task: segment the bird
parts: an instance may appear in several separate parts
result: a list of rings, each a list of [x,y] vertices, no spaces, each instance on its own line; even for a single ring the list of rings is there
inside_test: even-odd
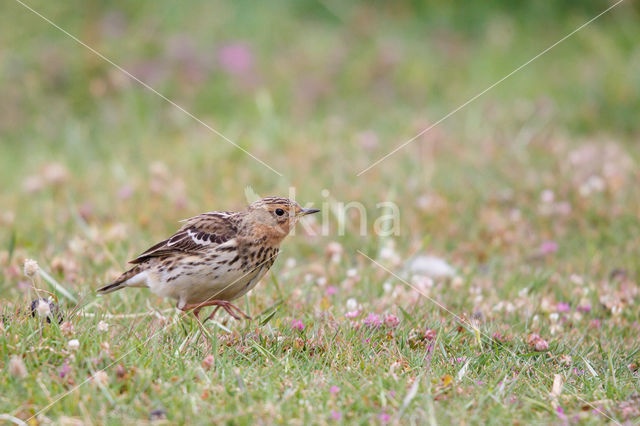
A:
[[[129,262],[134,265],[109,284],[97,289],[98,294],[103,295],[128,287],[145,287],[158,296],[177,299],[176,307],[184,312],[192,311],[198,321],[201,308],[208,306],[217,306],[203,322],[214,317],[219,308],[223,308],[230,316],[238,320],[252,318],[230,302],[252,290],[274,263],[280,251],[280,245],[301,217],[318,212],[321,210],[303,208],[295,201],[280,197],[266,197],[253,202],[241,211],[210,211],[184,220],[181,228],[169,238],[154,245]]]

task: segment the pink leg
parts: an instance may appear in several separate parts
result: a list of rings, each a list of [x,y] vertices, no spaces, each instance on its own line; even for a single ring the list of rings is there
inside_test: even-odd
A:
[[[180,308],[184,311],[194,309],[194,314],[198,319],[198,314],[201,308],[208,306],[216,306],[216,309],[214,311],[207,319],[211,319],[218,309],[221,307],[231,316],[236,320],[240,320],[242,318],[236,313],[238,313],[243,317],[247,319],[251,319],[252,318],[234,305],[227,301],[219,300],[210,300],[205,302],[193,304],[188,304]],[[236,312],[233,311],[234,308]]]
[[[216,313],[219,309],[222,306],[216,306],[209,316],[203,321],[203,323],[207,321],[208,320],[213,319]]]

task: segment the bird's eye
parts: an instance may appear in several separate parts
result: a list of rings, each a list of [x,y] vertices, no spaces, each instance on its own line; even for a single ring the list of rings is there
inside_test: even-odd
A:
[[[275,214],[279,216],[280,216],[284,215],[285,211],[283,209],[279,208],[275,210]]]

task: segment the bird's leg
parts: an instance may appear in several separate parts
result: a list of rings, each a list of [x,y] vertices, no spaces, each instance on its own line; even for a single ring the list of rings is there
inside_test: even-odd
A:
[[[232,310],[234,309],[243,317],[247,319],[251,319],[252,318],[234,305],[227,301],[221,300],[210,300],[204,302],[184,305],[180,310],[187,311],[193,309],[198,311],[203,307],[210,306],[214,306],[221,307],[231,316],[236,320],[240,320],[241,318],[237,313]]]
[[[201,306],[192,307],[188,308],[186,306],[182,306],[184,307],[180,308],[183,312],[187,312],[189,309],[193,309],[193,314],[196,319],[198,327],[199,327],[201,335],[206,339],[206,335],[204,330],[203,323],[204,322],[200,321],[199,314],[202,308]]]
[[[199,318],[199,314],[201,309],[201,307],[199,308],[195,308],[193,311],[193,313],[197,320],[200,322]],[[183,311],[186,311],[184,308]]]
[[[230,306],[234,306],[228,302],[223,305],[220,305],[230,316],[237,320],[241,320],[241,317],[236,314],[231,308]]]
[[[219,305],[217,306],[216,306],[212,312],[203,322],[203,323],[207,321],[208,320],[213,319],[216,313],[220,308],[221,306]]]
[[[229,307],[234,309],[242,316],[246,319],[251,320],[252,320],[252,317],[248,315],[239,308],[236,306],[230,303],[229,302]]]

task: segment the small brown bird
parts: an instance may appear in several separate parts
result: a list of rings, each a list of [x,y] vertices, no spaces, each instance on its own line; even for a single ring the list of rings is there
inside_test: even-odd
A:
[[[102,295],[127,287],[147,287],[158,296],[177,298],[177,308],[186,311],[192,310],[197,319],[201,309],[206,306],[217,306],[207,319],[211,319],[221,306],[234,319],[240,319],[239,314],[246,318],[251,318],[230,302],[251,290],[272,266],[278,254],[281,243],[302,216],[318,212],[318,209],[304,209],[294,201],[285,198],[268,197],[250,204],[245,210],[237,212],[207,212],[183,221],[184,225],[176,234],[152,247],[130,262],[136,265],[111,283],[96,290]]]

